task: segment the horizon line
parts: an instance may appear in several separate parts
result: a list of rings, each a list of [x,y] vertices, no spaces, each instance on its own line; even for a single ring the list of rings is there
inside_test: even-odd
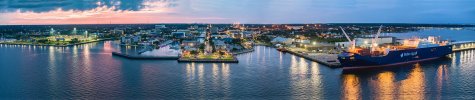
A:
[[[292,25],[311,24],[417,24],[434,25],[470,25],[475,26],[475,23],[377,23],[365,22],[355,23],[351,22],[347,23],[340,22],[337,22],[333,23],[240,23],[238,24],[242,24],[261,25]],[[14,26],[29,25],[33,26],[38,25],[144,25],[161,24],[236,24],[234,23],[109,23],[111,24],[101,23],[96,24],[90,23],[92,24],[0,24],[0,26]]]

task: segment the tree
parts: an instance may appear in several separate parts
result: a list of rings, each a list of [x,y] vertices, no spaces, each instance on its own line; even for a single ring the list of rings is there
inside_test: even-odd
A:
[[[234,44],[240,44],[241,42],[241,40],[239,39],[233,39],[232,42]]]
[[[225,53],[221,51],[219,53],[220,55],[224,55]]]
[[[234,48],[233,47],[231,51],[237,51],[239,49]]]
[[[49,41],[46,39],[40,39],[36,41],[39,43],[47,43]]]
[[[74,39],[71,39],[70,43],[79,43],[79,39],[76,38],[72,38]]]
[[[194,51],[190,51],[190,54],[194,55],[198,53],[196,50],[192,50]]]
[[[200,45],[199,48],[200,50],[204,50],[205,49],[205,45],[201,44],[203,45]]]

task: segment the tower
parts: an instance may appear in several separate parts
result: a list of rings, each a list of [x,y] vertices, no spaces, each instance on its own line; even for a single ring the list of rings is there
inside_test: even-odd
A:
[[[77,31],[75,27],[72,32],[72,35],[76,35],[77,33]]]
[[[52,27],[50,30],[50,35],[52,35],[50,36],[55,35],[55,31]]]
[[[88,35],[88,31],[86,29],[85,33],[85,37],[88,38],[89,36]]]

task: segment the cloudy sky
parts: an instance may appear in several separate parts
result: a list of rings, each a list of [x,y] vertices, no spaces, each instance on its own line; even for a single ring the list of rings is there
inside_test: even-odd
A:
[[[271,24],[276,23],[452,23],[471,24],[475,23],[475,0],[0,0],[0,24],[4,25],[7,24],[99,24],[146,23],[251,23],[257,23],[255,24],[267,23]]]

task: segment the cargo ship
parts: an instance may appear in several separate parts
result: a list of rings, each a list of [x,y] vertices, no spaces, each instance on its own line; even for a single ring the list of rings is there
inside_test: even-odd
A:
[[[381,27],[369,46],[361,47],[355,47],[355,40],[351,40],[346,33],[343,28],[340,27],[350,43],[350,46],[342,53],[338,55],[338,59],[340,62],[344,70],[355,69],[376,68],[380,67],[395,66],[404,64],[408,64],[437,59],[445,56],[452,53],[452,47],[448,41],[440,41],[438,37],[430,36],[426,38],[419,38],[415,37],[405,40],[404,39],[402,43],[394,44],[377,45],[377,39],[381,31]]]

